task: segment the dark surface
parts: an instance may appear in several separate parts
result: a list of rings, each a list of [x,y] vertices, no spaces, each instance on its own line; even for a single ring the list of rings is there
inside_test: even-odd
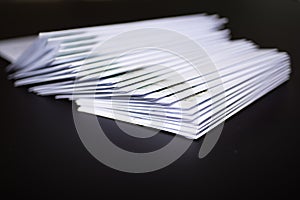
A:
[[[6,79],[5,67],[7,63],[2,59],[0,65],[2,69],[0,75],[2,113],[1,118],[1,163],[3,175],[0,179],[2,183],[1,189],[19,197],[37,197],[42,198],[93,197],[100,199],[106,195],[136,198],[183,197],[190,200],[194,194],[197,198],[251,197],[255,198],[272,196],[276,197],[283,196],[287,198],[299,189],[299,122],[298,115],[299,111],[300,49],[300,3],[292,0],[220,1],[215,0],[205,1],[156,1],[119,1],[74,3],[20,3],[16,4],[0,3],[0,39],[35,34],[41,31],[54,30],[135,20],[200,12],[217,13],[230,19],[228,25],[234,38],[249,38],[262,47],[276,47],[291,54],[292,72],[291,80],[262,98],[226,122],[221,138],[211,153],[202,160],[197,157],[201,141],[195,141],[187,152],[177,161],[168,167],[156,172],[144,174],[129,174],[116,171],[105,166],[93,158],[83,146],[76,132],[71,113],[71,104],[66,101],[59,101],[49,97],[40,97],[27,92],[26,88],[14,88],[12,82]],[[132,148],[142,148],[161,147],[165,141],[169,141],[172,135],[162,133],[153,140],[141,144],[127,139],[117,139],[120,132],[111,120],[103,119],[104,125],[110,129],[117,143]]]

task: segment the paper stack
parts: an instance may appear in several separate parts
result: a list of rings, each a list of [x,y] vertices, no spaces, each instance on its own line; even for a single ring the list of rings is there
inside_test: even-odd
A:
[[[290,69],[289,56],[283,52],[279,52],[275,49],[260,49],[250,41],[244,40],[230,41],[230,32],[223,27],[227,20],[214,15],[197,14],[193,15],[158,19],[120,24],[51,32],[41,33],[31,46],[12,64],[8,68],[10,78],[15,79],[15,86],[31,85],[29,90],[40,95],[53,95],[59,99],[67,98],[76,102],[80,111],[179,134],[192,139],[198,138],[254,101],[289,79]]]

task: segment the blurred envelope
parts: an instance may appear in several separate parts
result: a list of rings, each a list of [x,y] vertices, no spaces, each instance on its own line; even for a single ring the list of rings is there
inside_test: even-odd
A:
[[[6,59],[11,62],[13,62],[18,59],[21,54],[28,48],[37,37],[35,36],[26,36],[28,37],[12,38],[14,39],[1,40],[0,43],[0,56]]]

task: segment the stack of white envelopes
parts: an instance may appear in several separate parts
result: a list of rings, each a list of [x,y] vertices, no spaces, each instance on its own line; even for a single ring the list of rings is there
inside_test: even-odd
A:
[[[38,37],[28,49],[19,57],[17,61],[8,66],[9,77],[15,80],[15,86],[30,85],[29,90],[40,95],[53,95],[58,99],[68,99],[73,100],[77,103],[79,111],[175,133],[193,139],[198,138],[265,94],[289,79],[290,65],[289,56],[283,52],[279,52],[275,49],[260,49],[250,41],[244,40],[230,40],[230,32],[223,27],[227,20],[214,15],[197,14],[193,15],[158,19],[127,23],[44,33],[40,33]]]

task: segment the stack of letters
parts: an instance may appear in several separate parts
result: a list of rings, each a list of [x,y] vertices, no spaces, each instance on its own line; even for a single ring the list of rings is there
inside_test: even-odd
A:
[[[289,79],[290,68],[289,57],[285,52],[279,52],[275,49],[260,49],[252,42],[244,39],[236,40],[230,40],[230,31],[223,28],[227,20],[214,15],[197,14],[127,23],[52,32],[40,33],[38,37],[8,69],[10,78],[15,80],[15,86],[28,85],[30,91],[40,95],[52,95],[59,99],[67,99],[74,100],[78,106],[79,111],[175,133],[193,139],[198,138],[265,94]]]

